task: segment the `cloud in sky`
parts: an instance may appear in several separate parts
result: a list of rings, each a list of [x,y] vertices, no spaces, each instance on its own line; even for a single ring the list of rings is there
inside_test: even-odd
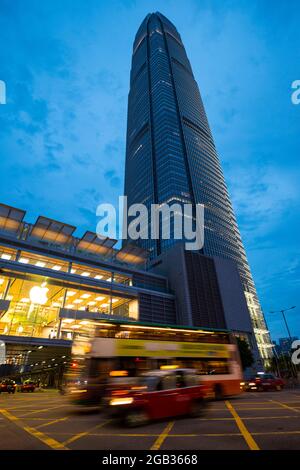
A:
[[[138,26],[148,11],[160,11],[170,18],[178,28],[187,50],[201,92],[264,310],[292,304],[299,305],[289,316],[293,333],[300,335],[299,321],[297,321],[300,303],[299,301],[299,142],[300,107],[291,105],[291,82],[299,78],[300,49],[291,46],[299,43],[299,5],[297,1],[277,2],[271,8],[268,0],[0,0],[0,78],[7,83],[7,105],[0,106],[0,201],[28,210],[28,219],[33,222],[41,214],[79,226],[81,233],[86,229],[94,230],[97,222],[95,212],[98,202],[115,202],[123,191],[126,117],[132,42]],[[269,318],[275,337],[285,334],[282,322]]]

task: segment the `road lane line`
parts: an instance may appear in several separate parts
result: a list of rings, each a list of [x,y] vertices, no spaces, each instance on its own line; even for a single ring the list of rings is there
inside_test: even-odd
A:
[[[195,437],[219,437],[234,436],[239,437],[242,435],[238,432],[234,433],[223,433],[215,434],[211,433],[201,434],[168,434],[167,437],[170,438],[182,437],[186,438]],[[90,436],[107,437],[115,437],[113,436],[120,437],[156,437],[159,435],[155,434],[130,434],[122,433],[124,434],[119,433],[111,434],[91,433]],[[157,450],[159,449],[155,449],[151,448],[150,450]]]
[[[243,417],[243,420],[254,420],[271,419],[285,419],[298,418],[298,416],[294,415],[280,415],[278,416],[259,416],[253,417]]]
[[[258,406],[253,407],[245,406],[240,406],[239,403],[237,407],[235,404],[235,408],[242,411],[245,410],[265,410],[276,409],[276,407],[272,406],[269,406],[272,404],[269,402],[265,404],[267,406],[262,406],[256,407]],[[219,411],[224,411],[224,408],[220,409],[219,408],[217,409],[211,409],[210,412]],[[277,408],[279,409],[281,408],[279,407]]]
[[[229,437],[227,436],[234,437],[241,437],[241,433],[237,432],[233,433],[212,433],[178,434],[168,434],[167,438],[180,437]],[[90,432],[88,436],[107,437],[157,437],[161,436],[157,434],[150,434],[142,433],[138,434],[116,433],[94,433]],[[265,435],[283,435],[287,434],[296,435],[300,435],[300,430],[298,431],[279,431],[253,432],[252,435],[258,435],[256,436]],[[58,436],[66,436],[71,434],[69,433],[50,432],[47,434],[54,434]]]
[[[298,413],[300,413],[300,410],[294,407],[289,406],[284,403],[278,402],[280,401],[270,400],[272,402],[280,405],[281,407],[292,410]]]
[[[11,414],[11,413],[4,409],[0,409],[0,413],[6,418],[17,426],[45,444],[52,449],[57,450],[70,450],[61,443],[41,432],[35,429],[24,424],[21,420],[21,419]]]
[[[25,410],[29,408],[35,408],[36,410],[36,406],[41,406],[39,405],[45,406],[46,403],[48,406],[52,404],[52,403],[48,402],[36,403],[38,402],[32,402],[32,403],[25,405],[12,406],[8,407],[4,407],[9,410],[20,410],[24,409]],[[53,405],[55,404],[55,401],[53,401]]]
[[[261,432],[255,432],[251,434],[255,435],[300,435],[300,430],[296,431],[279,431]]]
[[[197,418],[198,420],[203,421],[234,421],[234,418],[232,417],[228,417],[226,418]],[[293,415],[279,415],[277,416],[270,416],[266,417],[269,419],[282,419],[293,418],[297,418],[297,416]],[[266,418],[265,416],[257,416],[255,417],[243,417],[243,420],[259,420],[266,419]]]
[[[160,449],[161,446],[165,440],[168,436],[169,432],[170,432],[174,425],[175,421],[170,421],[172,422],[169,422],[162,432],[158,437],[150,449],[151,450],[156,450]]]
[[[282,401],[283,403],[290,404],[297,404],[299,403],[298,407],[299,405],[300,407],[300,400],[295,400],[291,401]],[[269,400],[263,403],[260,403],[260,405],[268,405],[270,401],[274,401],[270,399],[267,399]],[[250,404],[251,403],[244,404],[238,403],[235,405],[242,406],[249,406]],[[253,404],[256,405],[258,404]]]
[[[112,434],[96,433],[90,433],[91,436],[103,436],[114,437],[112,436],[121,437],[159,437],[160,435],[155,433],[151,434],[145,433],[139,433],[134,434],[126,433],[116,433]],[[197,434],[172,434],[173,435],[168,435],[168,437],[196,437],[199,435]]]
[[[195,420],[204,421],[230,421],[234,421],[234,418],[232,417],[225,417],[221,418],[195,418]]]
[[[234,433],[213,433],[191,434],[167,434],[166,438],[167,436],[168,438],[179,437],[202,437],[200,436],[209,437],[219,437],[232,436],[236,436],[240,437],[242,435],[238,432]],[[92,433],[89,435],[94,436],[102,436],[111,437],[115,436],[120,437],[156,437],[156,436],[160,437],[162,435],[152,434],[128,434],[122,433],[124,434],[119,433],[111,434]],[[152,447],[150,450],[159,450]]]
[[[22,415],[21,414],[20,418],[24,418],[28,416],[33,414],[42,413],[53,410],[58,408],[65,407],[65,405],[58,405],[56,406],[50,407],[33,411]]]
[[[49,417],[45,418],[36,417],[33,417],[29,418],[22,418],[23,421],[48,421],[49,419]],[[8,409],[7,411],[9,411]]]
[[[260,410],[274,410],[278,409],[279,411],[280,407],[268,406],[270,407],[249,407],[237,408],[238,412],[240,409],[240,411],[244,411],[255,410],[255,411]]]
[[[242,401],[238,402],[235,402],[235,406],[242,406],[246,405],[244,406],[251,405],[266,405],[267,403],[267,401],[260,402],[252,401],[254,402],[250,401],[246,402]]]
[[[226,406],[234,418],[238,427],[246,442],[250,450],[260,450],[257,444],[241,419],[233,406],[230,402],[226,400],[225,403]]]
[[[109,419],[95,426],[84,432],[82,432],[72,436],[72,437],[63,442],[63,445],[67,445],[90,434],[92,431],[101,428],[113,420]]]
[[[46,423],[41,424],[37,426],[36,425],[36,429],[40,429],[40,428],[48,426],[54,424],[58,422],[65,421],[70,418],[68,417],[62,417],[64,418],[59,418]]]

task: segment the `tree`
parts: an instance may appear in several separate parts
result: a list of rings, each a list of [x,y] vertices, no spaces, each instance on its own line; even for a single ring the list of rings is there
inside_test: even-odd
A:
[[[249,346],[248,342],[241,338],[237,337],[237,345],[239,350],[243,371],[247,368],[252,366],[254,362],[254,358],[251,350]]]

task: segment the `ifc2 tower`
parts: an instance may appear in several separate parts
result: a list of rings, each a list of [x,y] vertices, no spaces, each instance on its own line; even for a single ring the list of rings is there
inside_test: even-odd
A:
[[[128,199],[128,206],[137,203],[142,203],[150,210],[151,204],[180,203],[203,204],[205,217],[204,240],[203,255],[231,259],[237,266],[260,356],[264,361],[272,355],[271,343],[259,302],[223,174],[197,83],[179,33],[173,24],[161,13],[154,13],[146,16],[139,28],[134,41],[128,103],[126,156],[125,175],[125,195]],[[150,238],[134,241],[140,246],[150,251],[150,257],[154,259],[169,250],[178,240],[154,240]]]

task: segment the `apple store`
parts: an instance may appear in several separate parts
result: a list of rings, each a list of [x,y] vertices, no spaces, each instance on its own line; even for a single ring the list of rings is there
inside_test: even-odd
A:
[[[48,350],[52,363],[56,363],[56,356],[65,359],[74,338],[87,332],[96,321],[116,320],[175,323],[175,309],[174,296],[169,292],[167,279],[163,276],[146,271],[147,255],[142,249],[129,244],[121,249],[115,248],[117,241],[104,237],[100,239],[95,233],[89,231],[78,237],[74,235],[76,227],[41,216],[32,225],[24,220],[26,212],[0,203],[0,363],[0,376],[2,366],[9,364],[37,367],[49,367],[46,359],[41,356],[43,350]],[[41,359],[29,364],[32,356],[28,351],[36,351],[35,357],[40,355]]]

